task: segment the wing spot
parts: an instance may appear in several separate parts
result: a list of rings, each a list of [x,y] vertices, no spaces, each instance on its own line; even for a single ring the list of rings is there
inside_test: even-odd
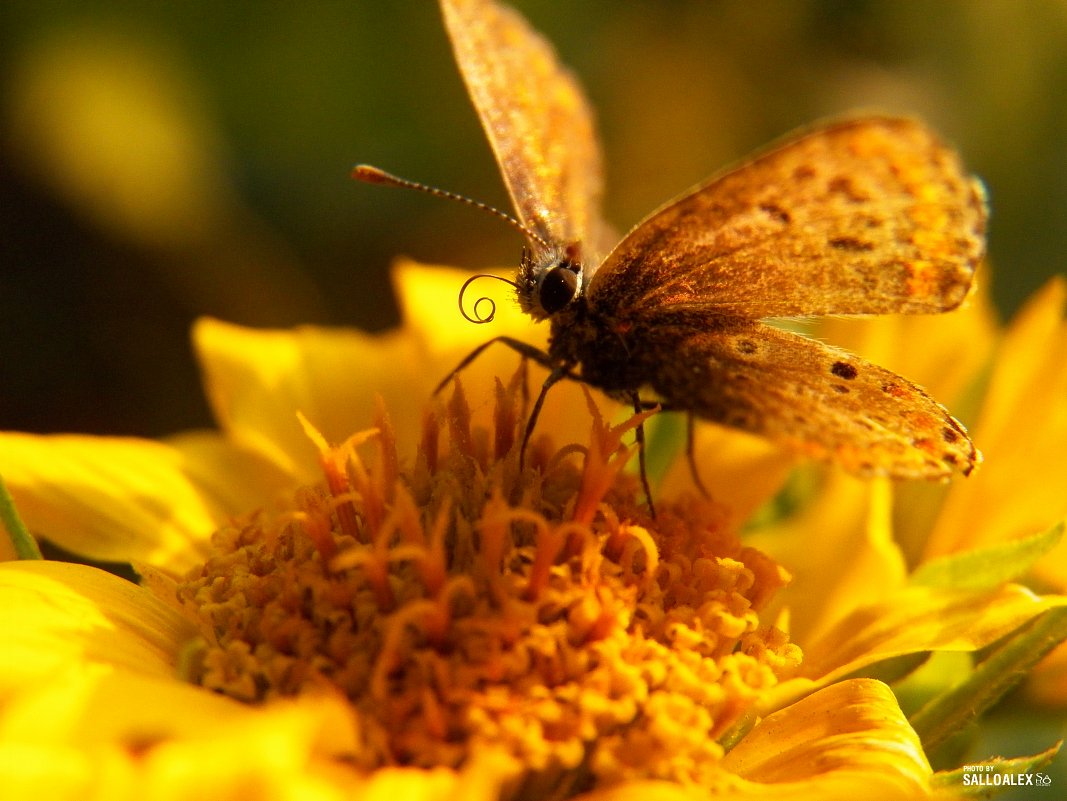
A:
[[[844,196],[850,202],[855,203],[859,203],[868,199],[864,194],[857,190],[852,180],[846,176],[840,176],[830,181],[828,188],[831,193]]]
[[[735,343],[736,348],[740,353],[748,355],[755,354],[758,350],[758,345],[750,339],[738,339]]]
[[[770,203],[766,203],[759,206],[760,210],[764,212],[781,224],[787,224],[791,221],[791,217],[789,213],[778,205]]]
[[[856,378],[858,374],[858,370],[855,366],[843,361],[835,361],[831,367],[830,372],[837,377],[847,380],[852,380]]]
[[[942,438],[947,443],[953,443],[959,440],[959,434],[955,430],[945,427],[947,428],[942,429]]]
[[[895,398],[903,398],[907,396],[907,392],[897,384],[892,382],[888,382],[882,385],[882,391],[887,394]]]
[[[836,392],[840,394],[846,394],[850,392],[849,388],[847,386],[840,384],[832,384],[832,389]]]
[[[875,246],[871,243],[854,237],[845,236],[828,239],[829,246],[834,249],[852,252],[863,252],[872,251]]]

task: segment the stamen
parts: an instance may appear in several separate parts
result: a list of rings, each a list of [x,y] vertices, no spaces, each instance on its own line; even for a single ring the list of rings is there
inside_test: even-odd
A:
[[[620,440],[643,416],[614,427],[596,413],[591,444],[554,450],[546,434],[537,467],[518,468],[521,377],[497,386],[496,412],[475,415],[458,386],[446,410],[426,415],[422,440],[434,453],[421,453],[409,468],[399,457],[383,412],[378,427],[330,448],[316,431],[312,437],[322,448],[323,483],[296,491],[290,510],[256,512],[213,535],[213,557],[176,587],[178,601],[201,626],[197,661],[188,665],[189,680],[250,704],[333,687],[348,699],[362,738],[359,748],[342,756],[366,770],[392,765],[457,768],[487,749],[499,749],[525,768],[516,797],[550,797],[540,790],[582,782],[605,788],[625,778],[664,779],[683,784],[706,784],[719,768],[725,735],[756,707],[763,691],[795,670],[801,655],[784,634],[759,621],[759,612],[788,579],[784,571],[721,527],[722,509],[703,499],[666,503],[653,520],[639,502],[638,481],[620,470],[631,450]],[[364,463],[355,446],[370,440],[392,452]],[[354,538],[340,511],[347,507],[360,529]]]

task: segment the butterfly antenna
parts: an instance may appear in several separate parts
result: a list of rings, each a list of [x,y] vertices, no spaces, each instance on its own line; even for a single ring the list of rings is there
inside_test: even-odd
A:
[[[530,240],[539,244],[547,250],[551,248],[545,240],[513,217],[493,207],[462,195],[398,177],[373,166],[360,164],[354,167],[351,173],[352,178],[363,182],[416,190],[435,196],[459,202],[479,209],[494,215],[522,233]]]
[[[479,324],[489,323],[494,319],[496,311],[496,302],[487,296],[480,297],[474,303],[472,307],[473,314],[467,312],[464,305],[464,296],[469,286],[473,281],[483,278],[497,279],[519,290],[519,285],[515,282],[498,275],[484,273],[475,275],[467,279],[462,286],[458,298],[459,310],[464,318],[469,322]],[[482,311],[484,304],[488,304],[488,311]]]

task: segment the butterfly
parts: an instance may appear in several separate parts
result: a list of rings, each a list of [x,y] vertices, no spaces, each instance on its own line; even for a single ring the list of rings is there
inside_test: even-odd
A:
[[[965,300],[984,249],[986,206],[982,184],[965,171],[957,155],[916,119],[867,115],[825,123],[800,132],[673,199],[641,221],[616,244],[600,215],[601,158],[591,110],[576,80],[560,63],[551,45],[514,10],[490,0],[440,0],[444,20],[463,79],[484,127],[528,243],[513,283],[521,309],[552,326],[547,351],[501,336],[472,352],[456,373],[494,342],[502,342],[550,369],[527,425],[527,440],[548,388],[564,377],[582,381],[639,410],[653,407],[684,412],[693,417],[760,435],[808,457],[834,462],[859,475],[938,479],[971,472],[981,457],[962,425],[918,386],[892,372],[843,351],[761,321],[767,318],[944,312]],[[372,182],[410,184],[370,167],[356,167],[355,176]]]

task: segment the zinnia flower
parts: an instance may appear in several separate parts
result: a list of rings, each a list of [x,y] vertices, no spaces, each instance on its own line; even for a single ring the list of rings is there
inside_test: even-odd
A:
[[[788,569],[737,538],[739,520],[762,499],[745,485],[774,490],[784,459],[742,435],[721,435],[707,475],[716,476],[714,501],[673,488],[670,474],[659,488],[657,518],[649,517],[636,480],[622,469],[633,452],[625,437],[636,423],[572,385],[553,392],[521,470],[518,455],[526,378],[510,353],[486,354],[438,404],[426,404],[432,386],[480,334],[437,311],[459,282],[455,273],[406,265],[397,273],[406,327],[383,337],[331,330],[255,331],[204,320],[194,336],[220,429],[162,440],[8,434],[0,436],[0,466],[30,530],[89,558],[134,563],[141,587],[89,566],[27,559],[0,564],[0,785],[14,797],[201,798],[549,798],[700,797],[728,791],[737,797],[924,797],[941,785],[889,686],[874,678],[854,678],[877,665],[934,651],[981,649],[1059,602],[1002,582],[980,587],[908,586],[890,539],[888,490],[878,482],[863,494],[865,547],[854,565],[832,557],[860,481],[833,478],[805,513],[792,518],[799,555],[788,567],[805,576],[815,562],[836,572],[822,607],[837,624],[796,598],[783,602]],[[524,319],[501,308],[498,330],[537,340]],[[895,576],[898,584],[879,606],[871,577]]]

